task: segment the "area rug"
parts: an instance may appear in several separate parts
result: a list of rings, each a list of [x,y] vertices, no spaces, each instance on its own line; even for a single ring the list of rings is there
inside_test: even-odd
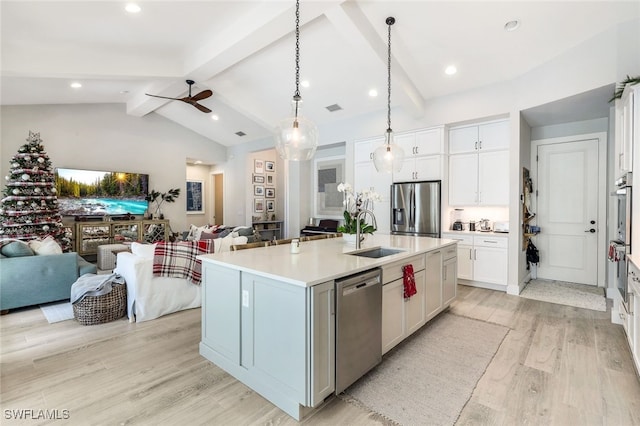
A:
[[[54,323],[72,319],[74,319],[74,315],[72,305],[70,302],[64,302],[62,303],[52,303],[40,305],[40,308],[49,323]]]
[[[553,303],[599,311],[606,311],[606,301],[604,289],[599,287],[551,280],[531,280],[520,294],[520,297]]]
[[[453,425],[472,394],[478,381],[484,373],[507,333],[509,329],[498,325],[445,313],[434,319],[383,357],[383,362],[339,396],[347,402],[367,409],[395,423],[402,425]]]

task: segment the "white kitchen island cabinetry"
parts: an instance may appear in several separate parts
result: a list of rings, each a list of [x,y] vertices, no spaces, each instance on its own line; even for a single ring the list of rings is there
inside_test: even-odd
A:
[[[473,232],[458,231],[460,232],[447,232],[442,234],[443,238],[458,240],[457,255],[457,276],[461,284],[498,290],[506,291],[508,274],[508,234]]]
[[[203,265],[202,300],[202,334],[200,354],[260,394],[298,421],[321,405],[336,389],[336,325],[335,283],[337,279],[391,265],[385,277],[402,285],[401,266],[410,262],[418,271],[416,275],[419,296],[405,303],[402,292],[393,300],[401,302],[396,308],[404,312],[399,324],[414,330],[425,323],[425,306],[430,291],[425,288],[426,276],[432,272],[425,269],[425,260],[429,253],[454,247],[454,241],[432,238],[383,235],[369,235],[363,244],[363,249],[379,247],[395,248],[400,252],[380,258],[353,256],[354,247],[337,238],[303,242],[297,255],[290,253],[290,247],[283,245],[199,256]],[[436,273],[441,276],[441,266]]]
[[[203,264],[203,305],[208,307],[202,310],[202,342],[200,346],[201,353],[221,367],[235,370],[238,378],[259,392],[268,394],[274,388],[279,391],[268,398],[277,405],[296,411],[300,404],[309,407],[316,406],[335,390],[335,318],[333,290],[335,284],[331,281],[307,288],[283,283],[272,279],[211,264]]]
[[[433,250],[424,255],[416,256],[405,261],[383,266],[383,276],[382,349],[383,355],[407,337],[412,334],[434,317],[448,307],[455,298],[457,281],[456,272],[450,265],[455,265],[456,253],[454,246],[449,246],[439,250]],[[417,294],[407,299],[404,298],[404,287],[402,267],[407,264],[413,264]],[[442,279],[447,269],[449,274],[447,280]]]

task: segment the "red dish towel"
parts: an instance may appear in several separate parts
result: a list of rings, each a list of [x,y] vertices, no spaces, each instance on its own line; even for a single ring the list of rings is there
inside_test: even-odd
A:
[[[404,299],[409,298],[417,293],[413,268],[414,267],[410,264],[403,266],[403,273],[404,295]]]

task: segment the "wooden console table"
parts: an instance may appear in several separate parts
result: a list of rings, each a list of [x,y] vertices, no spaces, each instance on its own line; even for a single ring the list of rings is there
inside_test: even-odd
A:
[[[258,221],[252,223],[254,230],[258,232],[263,240],[282,239],[283,221],[273,220],[275,221]]]

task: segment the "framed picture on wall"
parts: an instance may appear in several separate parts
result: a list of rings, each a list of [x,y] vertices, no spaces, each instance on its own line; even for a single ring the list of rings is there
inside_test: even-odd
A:
[[[259,185],[255,185],[254,188],[254,195],[259,196],[264,196],[265,190],[264,186]]]
[[[275,188],[266,188],[265,190],[265,194],[266,198],[275,198]]]
[[[186,180],[186,210],[187,214],[204,214],[204,182],[201,180]]]
[[[267,212],[275,212],[275,200],[267,200],[266,203]]]
[[[315,216],[320,217],[326,217],[341,218],[344,210],[344,194],[337,190],[337,186],[345,180],[345,159],[342,155],[338,157],[333,157],[319,158],[315,160],[314,186],[314,192]]]
[[[256,198],[255,200],[254,198],[254,212],[257,213],[263,213],[264,211],[265,206],[264,205],[264,199],[260,198]]]
[[[275,175],[272,173],[267,173],[266,176],[266,184],[269,185],[275,185]]]
[[[256,183],[261,184],[265,183],[265,177],[260,175],[255,175],[254,173],[253,178],[253,183]]]
[[[275,170],[275,163],[271,161],[266,161],[265,164],[265,168],[267,172],[274,172]]]
[[[265,161],[256,159],[255,161],[254,159],[254,173],[259,174],[265,173],[264,172],[264,162]]]

